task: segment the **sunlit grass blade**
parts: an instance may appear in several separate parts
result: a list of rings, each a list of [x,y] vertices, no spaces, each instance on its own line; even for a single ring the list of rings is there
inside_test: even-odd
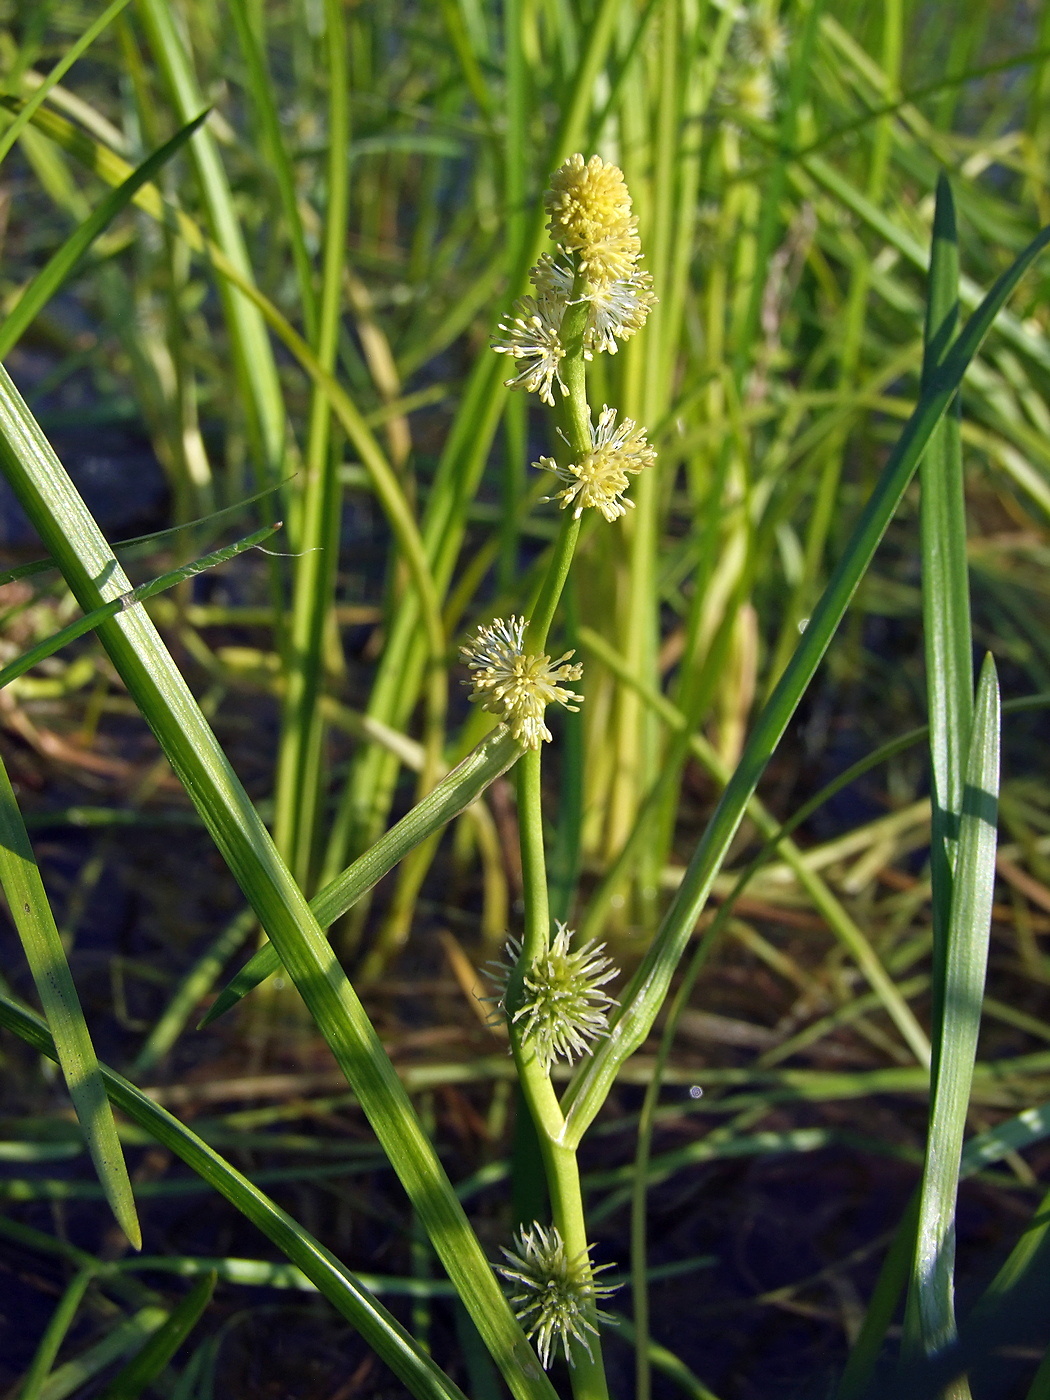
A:
[[[570,1117],[568,1139],[577,1143],[609,1091],[617,1066],[637,1048],[648,1032],[665,997],[671,978],[703,907],[751,796],[815,672],[885,531],[896,510],[932,432],[958,390],[966,370],[1012,290],[1050,240],[1049,228],[1043,230],[995,283],[954,343],[945,360],[933,373],[895,447],[785,671],[756,722],[737,767],[692,858],[682,884],[635,976],[625,991],[608,1036],[575,1076],[564,1103]]]
[[[276,183],[291,249],[307,341],[313,344],[316,331],[317,307],[313,284],[313,273],[295,187],[295,178],[288,152],[275,99],[275,89],[268,68],[263,38],[255,26],[265,24],[265,12],[252,10],[247,0],[231,0],[230,9],[246,70],[246,84],[253,103]]]
[[[293,545],[296,552],[281,731],[278,745],[272,828],[275,843],[304,889],[312,884],[317,828],[321,807],[324,724],[318,705],[324,678],[324,635],[335,597],[342,496],[337,457],[331,438],[332,407],[321,384],[313,385],[301,499],[297,509]],[[329,100],[325,224],[315,354],[320,365],[330,377],[335,368],[343,305],[349,204],[349,75],[344,9],[336,0],[326,0],[324,11]]]
[[[932,776],[931,867],[934,940],[933,1027],[939,1024],[942,1003],[945,944],[973,705],[973,675],[959,397],[955,398],[934,430],[920,464],[923,617]],[[953,201],[947,177],[941,176],[937,189],[929,281],[923,376],[926,384],[946,356],[955,336],[958,313],[958,247]]]
[[[280,310],[256,287],[254,282],[218,244],[207,239],[198,225],[181,211],[166,205],[156,185],[145,184],[132,201],[160,223],[170,227],[193,252],[205,256],[222,281],[250,301],[314,383],[320,387],[369,474],[374,491],[388,517],[418,595],[423,625],[419,630],[413,605],[408,603],[398,614],[413,618],[413,639],[423,645],[434,662],[444,661],[445,642],[437,590],[427,556],[427,550],[402,487],[359,409],[334,375],[328,373],[307,344]],[[123,181],[131,167],[117,155],[86,136],[60,116],[45,109],[37,112],[33,124],[109,183]]]
[[[987,656],[978,688],[966,773],[946,945],[942,1024],[931,1097],[926,1163],[922,1183],[913,1282],[904,1339],[930,1357],[955,1341],[954,1294],[955,1212],[960,1161],[981,1014],[995,874],[1000,733],[999,694],[994,662]],[[968,1386],[959,1381],[958,1396],[969,1396]]]
[[[419,1400],[464,1400],[459,1390],[380,1303],[359,1285],[351,1273],[301,1226],[191,1130],[115,1072],[102,1065],[103,1081],[113,1103],[189,1166],[257,1226],[359,1332]],[[55,1059],[54,1043],[43,1021],[6,998],[0,996],[0,1022],[42,1053]]]
[[[241,293],[222,282],[219,288],[230,333],[236,369],[264,465],[262,480],[266,484],[276,478],[285,452],[285,409],[273,351],[259,311]],[[204,129],[196,133],[191,148],[214,240],[241,276],[254,286],[254,280],[245,240],[230,184],[211,133]],[[136,10],[146,30],[154,60],[169,89],[180,120],[185,122],[205,105],[193,65],[167,0],[139,0]]]
[[[18,1392],[19,1400],[39,1400],[41,1389],[50,1372],[65,1337],[76,1316],[84,1295],[94,1276],[94,1271],[91,1267],[78,1271],[71,1280],[53,1312],[43,1336]]]
[[[508,1304],[392,1063],[297,884],[292,880],[269,835],[165,645],[142,609],[131,609],[99,624],[98,635],[120,676],[193,801],[346,1076],[448,1272],[511,1389],[521,1397],[551,1396],[552,1389]],[[11,487],[85,612],[128,590],[128,580],[6,372],[0,366],[0,459]]]
[[[94,629],[105,620],[207,570],[218,566],[271,537],[281,525],[277,523],[265,527],[244,538],[135,588],[75,621],[24,653],[0,671],[0,689],[69,643]]]
[[[141,1233],[129,1177],[91,1039],[65,953],[7,771],[0,758],[0,880],[46,1016],[54,1036],[59,1062],[97,1173],[114,1216],[135,1248],[141,1248]]]
[[[136,1400],[161,1374],[178,1349],[196,1326],[211,1299],[218,1275],[211,1271],[198,1280],[164,1323],[151,1335],[142,1348],[117,1374],[102,1391],[100,1400]]]
[[[153,178],[202,126],[209,113],[205,110],[188,122],[168,141],[145,160],[119,185],[108,194],[53,255],[25,290],[0,327],[0,359],[6,356],[41,310],[70,276],[91,244],[132,201],[136,193]]]
[[[5,158],[16,140],[37,109],[74,64],[106,28],[127,5],[130,0],[115,0],[97,17],[83,34],[62,56],[49,71],[46,77],[12,122],[0,137],[0,163]]]
[[[522,752],[521,746],[502,726],[487,737],[420,802],[348,868],[329,883],[311,900],[310,907],[322,929],[327,928],[349,909],[415,847],[458,815],[519,758]],[[207,1026],[280,967],[279,954],[269,942],[259,949],[223,990],[201,1024]]]

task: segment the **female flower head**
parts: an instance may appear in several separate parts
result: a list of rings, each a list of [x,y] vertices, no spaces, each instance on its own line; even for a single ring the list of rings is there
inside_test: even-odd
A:
[[[560,499],[563,509],[572,506],[576,517],[587,507],[596,507],[608,522],[623,516],[633,503],[623,497],[629,483],[629,475],[638,473],[655,462],[656,452],[647,442],[644,429],[627,417],[617,426],[615,409],[604,406],[597,425],[591,425],[592,447],[575,462],[562,467],[552,458],[542,456],[536,465],[554,472],[567,486],[549,499]]]
[[[499,1272],[519,1288],[510,1299],[530,1338],[535,1337],[541,1363],[548,1369],[559,1342],[570,1365],[574,1365],[571,1344],[575,1340],[591,1355],[589,1336],[598,1336],[598,1330],[587,1313],[599,1321],[608,1323],[614,1320],[594,1306],[595,1300],[616,1292],[616,1287],[595,1282],[594,1275],[611,1265],[592,1266],[589,1257],[591,1245],[574,1258],[568,1256],[564,1242],[556,1226],[545,1228],[535,1221],[531,1227],[523,1227],[514,1238],[515,1251],[501,1249],[509,1265],[499,1267]]]
[[[533,1052],[547,1074],[556,1060],[571,1062],[578,1056],[587,1053],[595,1039],[608,1033],[608,1010],[616,1000],[600,989],[620,973],[609,958],[602,956],[604,945],[589,940],[577,948],[572,948],[573,931],[558,920],[552,945],[525,970],[519,1006],[509,1012],[512,1026],[520,1026],[521,1046]],[[492,998],[507,1013],[506,997],[510,976],[522,953],[518,939],[509,939],[503,960],[486,965],[499,996]]]
[[[543,721],[546,704],[557,702],[574,711],[583,697],[564,687],[560,682],[578,680],[582,675],[582,664],[567,664],[574,653],[570,650],[555,661],[545,654],[527,654],[524,649],[527,620],[513,616],[509,620],[497,619],[480,629],[460,651],[471,672],[472,698],[488,712],[498,715],[519,742],[530,748],[538,748],[542,741],[553,737]]]

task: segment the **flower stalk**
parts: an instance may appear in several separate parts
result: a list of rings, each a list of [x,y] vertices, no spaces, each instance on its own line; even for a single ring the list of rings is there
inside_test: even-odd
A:
[[[617,974],[593,942],[574,949],[571,931],[561,923],[552,939],[542,820],[542,740],[550,737],[542,718],[543,706],[554,698],[564,704],[579,698],[557,684],[579,672],[565,665],[569,654],[552,663],[544,650],[579,538],[584,513],[593,508],[609,523],[619,520],[633,503],[625,496],[632,478],[656,460],[641,428],[606,405],[595,421],[588,399],[586,365],[595,353],[612,353],[642,327],[654,299],[650,274],[641,270],[637,224],[621,170],[595,156],[573,155],[554,173],[545,200],[555,253],[543,255],[530,275],[536,294],[521,298],[494,338],[493,348],[515,362],[508,386],[533,392],[554,410],[559,460],[544,456],[535,466],[553,473],[561,487],[550,495],[566,513],[527,624],[515,638],[517,654],[485,667],[480,639],[465,651],[475,672],[475,699],[499,714],[528,748],[516,768],[524,911],[522,939],[508,942],[509,959],[497,972],[500,1007],[505,1016],[519,1079],[537,1134],[546,1172],[554,1223],[549,1230],[538,1222],[516,1239],[517,1252],[504,1251],[512,1267],[501,1271],[522,1290],[513,1298],[546,1367],[560,1344],[570,1363],[574,1400],[608,1400],[600,1347],[598,1298],[607,1290],[595,1283],[574,1144],[566,1143],[565,1120],[551,1081],[553,1063],[588,1053],[595,1038],[606,1033],[606,1013],[613,1000],[601,988]]]

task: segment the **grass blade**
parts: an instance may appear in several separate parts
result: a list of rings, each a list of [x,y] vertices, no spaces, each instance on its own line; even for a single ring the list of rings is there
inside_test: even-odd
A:
[[[220,288],[227,285],[250,301],[314,383],[322,390],[369,474],[372,487],[389,520],[418,595],[423,623],[421,639],[413,603],[406,604],[397,618],[411,617],[413,640],[423,641],[432,661],[443,665],[446,649],[437,591],[418,526],[399,481],[362,415],[339,381],[325,370],[308,345],[278,308],[258,290],[250,276],[217,244],[207,239],[198,225],[184,213],[167,205],[156,186],[148,183],[136,192],[133,202],[160,223],[171,228],[194,253],[205,256],[211,268],[220,276]],[[71,123],[53,113],[43,109],[36,114],[33,125],[109,183],[123,182],[130,167],[117,155],[77,130]]]
[[[114,0],[51,69],[46,77],[0,138],[0,163],[6,157],[18,137],[37,109],[74,64],[94,41],[127,5],[130,0]]]
[[[208,569],[226,562],[273,535],[280,526],[278,522],[264,527],[245,538],[137,587],[73,622],[22,655],[0,671],[0,689],[69,643],[97,627],[100,623],[122,611],[146,600]]]
[[[187,1164],[259,1228],[361,1334],[414,1395],[423,1400],[465,1400],[460,1391],[415,1343],[408,1333],[329,1251],[190,1129],[107,1066],[100,1067],[107,1094],[120,1109]],[[0,996],[0,1022],[45,1055],[56,1059],[54,1042],[43,1020],[6,998]]]
[[[100,1400],[136,1400],[153,1381],[157,1379],[198,1322],[211,1299],[218,1275],[212,1270],[199,1279],[161,1327],[149,1337],[142,1349],[127,1363],[102,1392]]]
[[[49,1321],[43,1337],[18,1392],[19,1400],[39,1400],[41,1389],[49,1374],[67,1333],[74,1320],[85,1293],[96,1272],[91,1267],[79,1270],[73,1277],[58,1303]]]
[[[938,1058],[931,1093],[929,1133],[921,1193],[912,1292],[908,1305],[913,1327],[906,1326],[927,1356],[938,1354],[956,1339],[953,1292],[955,1230],[954,1223],[961,1153],[980,1023],[994,887],[1000,738],[999,694],[994,662],[989,654],[982,669],[970,742],[946,947],[943,1014]],[[959,1382],[958,1396],[969,1396],[965,1382]]]
[[[261,315],[240,291],[221,281],[219,288],[229,329],[237,372],[265,468],[264,485],[276,478],[285,450],[285,418],[283,398],[273,353]],[[214,240],[241,276],[254,287],[251,265],[229,182],[211,134],[205,128],[196,133],[191,147]],[[164,77],[182,121],[205,106],[189,54],[176,25],[175,12],[166,0],[138,0],[137,10],[143,22],[158,69]]]
[[[504,1296],[433,1147],[384,1048],[297,884],[292,880],[265,827],[158,633],[142,609],[131,609],[99,624],[98,634],[119,674],[193,801],[229,867],[272,941],[360,1102],[448,1272],[512,1391],[520,1397],[550,1397],[554,1393]],[[14,492],[85,612],[128,590],[127,578],[6,372],[0,366],[0,459]]]
[[[86,220],[80,224],[30,283],[0,328],[0,358],[6,357],[39,312],[69,277],[91,244],[112,222],[134,197],[198,130],[209,114],[208,108],[188,122],[168,141],[154,152],[106,196]]]
[[[57,1057],[103,1190],[118,1223],[136,1249],[141,1248],[141,1234],[130,1181],[94,1049],[65,953],[7,771],[0,758],[0,880],[57,1048]]]
[[[608,1036],[575,1077],[566,1096],[567,1140],[578,1142],[606,1096],[618,1066],[643,1042],[663,1002],[674,970],[684,950],[751,797],[800,700],[810,682],[895,511],[935,427],[955,395],[968,366],[1013,289],[1050,240],[1049,227],[1041,232],[998,279],[967,323],[941,365],[932,372],[840,560],[780,681],[760,714],[737,767],[692,858],[685,879],[639,969],[626,990]]]
[[[951,885],[962,805],[966,758],[973,711],[973,674],[959,401],[958,395],[934,430],[920,464],[923,615],[932,779],[931,875],[933,890],[934,962],[933,1027],[939,1024],[943,990],[944,952],[951,901]],[[958,248],[953,201],[947,178],[942,175],[938,183],[930,270],[923,377],[926,384],[945,357],[955,335],[958,312]]]
[[[363,855],[315,895],[309,905],[322,929],[327,928],[346,912],[416,846],[459,814],[516,761],[523,749],[503,727],[488,736],[419,803]],[[200,1025],[210,1024],[280,967],[280,959],[274,944],[268,943],[260,948],[224,989]]]

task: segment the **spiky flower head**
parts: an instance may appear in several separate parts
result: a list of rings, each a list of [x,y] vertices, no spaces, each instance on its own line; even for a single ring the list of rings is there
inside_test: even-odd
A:
[[[570,1366],[574,1365],[571,1343],[576,1340],[591,1357],[589,1336],[598,1336],[598,1330],[592,1319],[610,1324],[614,1320],[595,1306],[595,1300],[611,1295],[617,1288],[595,1282],[594,1275],[611,1265],[592,1266],[589,1258],[591,1245],[570,1259],[557,1226],[545,1228],[536,1221],[531,1227],[521,1229],[514,1238],[515,1251],[501,1248],[509,1266],[497,1266],[499,1273],[520,1287],[510,1298],[517,1316],[526,1327],[528,1336],[536,1339],[537,1352],[544,1368],[548,1368],[559,1343]]]
[[[572,505],[575,517],[579,517],[585,508],[594,507],[610,522],[625,514],[634,503],[623,496],[629,485],[629,475],[638,473],[655,462],[656,452],[647,442],[644,429],[627,417],[617,426],[615,409],[604,406],[596,426],[591,424],[592,447],[575,462],[560,466],[554,458],[541,457],[535,465],[555,473],[567,486],[547,499],[560,499],[563,509]]]
[[[573,950],[573,931],[559,921],[549,949],[538,957],[524,973],[521,1004],[511,1012],[511,1025],[521,1025],[521,1047],[532,1051],[547,1074],[558,1058],[571,1063],[577,1056],[589,1052],[593,1040],[608,1033],[608,1010],[616,1001],[600,989],[617,976],[619,971],[609,958],[602,956],[605,945],[590,940]],[[498,992],[497,1005],[506,1012],[506,993],[511,974],[521,955],[521,944],[514,938],[507,941],[502,962],[488,964],[488,973]]]
[[[555,294],[552,289],[540,289],[538,297],[524,296],[515,302],[512,316],[498,324],[499,335],[492,339],[492,349],[524,362],[517,375],[504,381],[507,387],[521,388],[538,393],[543,402],[554,406],[553,383],[557,383],[563,395],[568,392],[560,374],[560,367],[565,351],[560,339],[560,330],[567,298]]]
[[[578,152],[570,157],[552,174],[550,187],[545,196],[545,206],[549,215],[548,229],[554,242],[578,259],[580,269],[591,284],[629,276],[640,253],[637,225],[622,171],[594,154],[587,162]]]
[[[765,65],[778,66],[785,60],[788,44],[788,33],[774,15],[755,9],[741,13],[733,38],[733,47],[738,56],[748,63],[757,66]]]
[[[564,687],[560,682],[578,680],[582,675],[582,664],[566,664],[575,653],[570,650],[553,662],[547,654],[527,654],[524,649],[527,620],[513,616],[508,620],[496,619],[489,625],[480,627],[474,637],[461,648],[461,654],[473,674],[468,683],[474,687],[470,699],[480,703],[483,709],[498,716],[507,726],[516,740],[530,748],[538,748],[542,741],[553,737],[543,721],[546,704],[557,702],[574,711],[583,697]]]
[[[655,300],[652,277],[648,272],[634,269],[628,275],[586,285],[580,299],[588,303],[588,315],[583,341],[586,352],[616,353],[619,341],[626,341],[642,327]],[[567,305],[573,288],[574,275],[571,269],[544,253],[529,275],[539,294]]]

